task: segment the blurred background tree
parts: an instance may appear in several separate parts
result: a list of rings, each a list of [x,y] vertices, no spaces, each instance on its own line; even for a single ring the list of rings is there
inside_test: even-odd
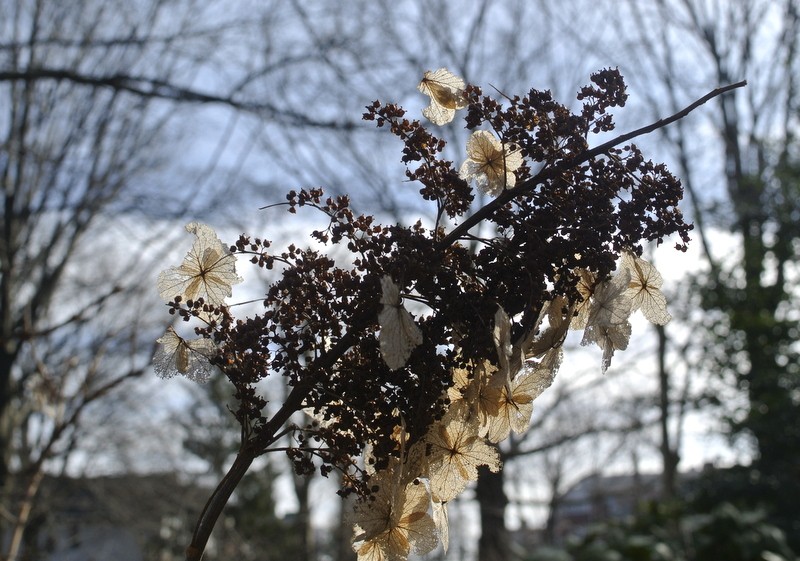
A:
[[[704,149],[698,147],[697,131],[685,122],[664,134],[665,145],[674,151],[693,208],[698,240],[702,248],[703,272],[695,277],[695,287],[702,296],[703,313],[697,316],[707,336],[703,376],[711,376],[737,390],[744,400],[713,399],[725,417],[730,436],[750,443],[754,461],[747,468],[730,473],[722,479],[730,481],[734,473],[740,474],[737,490],[727,484],[715,491],[712,476],[702,491],[717,502],[730,499],[747,508],[765,508],[768,520],[786,532],[791,546],[800,550],[800,520],[796,503],[788,497],[800,495],[800,425],[797,421],[800,390],[800,368],[798,364],[798,253],[800,249],[800,192],[797,169],[798,83],[800,64],[797,55],[800,26],[797,1],[768,2],[754,0],[742,2],[707,3],[701,1],[674,3],[657,2],[647,8],[634,2],[628,3],[638,31],[661,23],[661,33],[641,33],[639,38],[644,63],[651,68],[651,106],[668,109],[683,92],[695,88],[697,83],[719,83],[745,76],[751,83],[745,92],[721,99],[707,124],[714,132],[714,143]],[[691,45],[693,73],[677,71],[687,54],[679,45]],[[719,230],[732,233],[731,245],[725,251],[713,239]]]

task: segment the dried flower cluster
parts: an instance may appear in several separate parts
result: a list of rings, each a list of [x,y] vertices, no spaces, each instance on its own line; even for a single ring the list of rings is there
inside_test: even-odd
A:
[[[174,313],[206,322],[198,331],[203,345],[187,342],[168,331],[157,369],[163,375],[172,370],[201,379],[194,361],[208,358],[211,343],[216,349],[210,359],[232,383],[239,406],[234,413],[244,429],[241,453],[250,459],[269,450],[296,411],[305,410],[313,419],[304,426],[290,425],[296,444],[289,452],[298,472],[340,470],[345,476],[341,494],[357,493],[355,548],[361,560],[397,560],[447,545],[447,504],[476,479],[478,466],[501,469],[495,443],[527,429],[535,400],[551,383],[561,362],[562,344],[569,329],[584,330],[584,342],[603,349],[602,369],[629,343],[631,313],[640,309],[650,321],[661,324],[669,320],[658,271],[640,257],[643,242],[678,234],[682,250],[689,234],[677,205],[683,194],[679,183],[663,165],[650,163],[633,144],[592,152],[589,136],[614,129],[608,109],[625,105],[625,86],[617,70],[601,70],[579,94],[583,110],[575,115],[542,90],[511,98],[504,105],[443,69],[426,73],[418,89],[432,98],[423,115],[435,124],[448,123],[461,108],[471,135],[461,167],[441,157],[445,144],[396,105],[374,102],[363,117],[391,130],[402,142],[408,178],[420,184],[419,194],[436,205],[437,221],[433,229],[379,225],[372,216],[354,214],[346,197],[326,198],[320,189],[290,191],[286,204],[290,213],[307,206],[326,214],[329,226],[312,234],[317,242],[344,247],[352,254],[351,267],[340,267],[324,253],[294,246],[273,253],[267,240],[242,235],[229,252],[205,226],[190,225],[198,240],[183,265],[160,276],[159,288]],[[237,280],[231,253],[247,256],[254,265],[279,271],[278,279],[266,288],[263,312],[253,317],[235,319],[223,301]],[[267,418],[258,383],[268,376],[283,376],[292,389],[276,414]],[[493,199],[476,210],[472,181]],[[470,231],[477,223],[491,224],[492,236],[478,237]]]

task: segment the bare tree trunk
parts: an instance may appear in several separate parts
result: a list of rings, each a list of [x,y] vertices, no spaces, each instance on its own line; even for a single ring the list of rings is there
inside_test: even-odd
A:
[[[665,500],[672,500],[676,494],[676,482],[679,459],[678,452],[673,447],[670,434],[669,423],[671,415],[670,408],[672,404],[670,393],[670,375],[666,364],[667,338],[664,326],[655,325],[658,338],[658,347],[657,351],[659,386],[659,425],[661,437],[660,448],[662,459],[662,482],[661,497]]]
[[[480,506],[481,536],[479,540],[478,561],[508,561],[511,557],[511,550],[509,546],[509,535],[505,525],[504,513],[509,501],[504,489],[504,475],[502,470],[495,474],[485,468],[481,468],[477,484],[476,496]]]
[[[9,408],[11,403],[12,387],[11,373],[14,357],[4,349],[0,351],[0,494],[4,494],[7,490],[9,463],[11,452],[10,440],[11,436],[13,423],[9,416]]]
[[[550,496],[550,500],[548,506],[548,514],[544,532],[544,543],[550,545],[557,545],[557,541],[558,537],[556,532],[558,521],[560,515],[559,511],[562,500],[562,495],[559,491],[561,476],[560,472],[549,482],[551,487]]]
[[[300,540],[300,544],[297,561],[312,561],[315,557],[316,546],[313,528],[311,521],[310,496],[310,486],[313,479],[313,475],[300,476],[293,474],[294,487],[299,506],[294,530],[297,534]]]
[[[352,508],[352,501],[348,499],[343,499],[340,504],[338,523],[334,531],[332,553],[334,557],[334,561],[356,561],[357,557],[355,552],[352,547],[352,536],[353,532],[352,523],[349,515]]]

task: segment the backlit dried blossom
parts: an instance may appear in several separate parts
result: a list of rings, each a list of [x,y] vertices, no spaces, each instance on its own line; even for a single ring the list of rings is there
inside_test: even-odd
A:
[[[465,84],[462,79],[454,75],[445,68],[441,68],[435,71],[426,71],[422,80],[418,86],[419,91],[431,97],[431,104],[423,110],[423,115],[436,125],[443,125],[453,120],[456,110],[465,108],[467,104],[465,93]]]
[[[477,468],[484,465],[496,473],[500,468],[500,462],[497,450],[483,440],[478,433],[479,425],[477,419],[467,420],[456,415],[448,414],[432,428],[426,438],[431,450],[429,473],[432,494],[440,501],[450,501],[463,491],[469,482],[477,479]]]
[[[163,378],[170,378],[177,374],[181,374],[191,380],[202,383],[208,380],[213,369],[210,359],[216,354],[217,349],[211,340],[204,338],[192,340],[186,340],[179,336],[172,327],[169,327],[164,335],[156,341],[161,345],[157,349],[153,359],[153,364],[156,374]]]
[[[517,150],[510,150],[506,147],[489,131],[474,131],[467,142],[467,154],[468,158],[462,165],[459,172],[460,177],[466,181],[475,180],[476,184],[480,190],[492,196],[497,196],[506,188],[514,187],[516,183],[516,176],[514,172],[523,164],[522,154]]]
[[[531,366],[525,368],[518,373],[512,381],[509,389],[504,385],[500,388],[500,392],[496,415],[488,419],[488,428],[486,436],[490,442],[497,443],[507,438],[512,430],[517,434],[522,434],[527,430],[533,410],[533,402],[545,389],[551,385],[556,372],[548,364],[540,367]]]
[[[622,258],[622,267],[630,272],[631,279],[627,291],[627,296],[631,299],[632,311],[641,310],[648,321],[657,325],[664,325],[670,321],[671,316],[667,310],[666,300],[660,289],[663,283],[662,276],[652,264],[626,251]]]
[[[625,321],[619,324],[591,326],[586,330],[582,344],[596,343],[603,351],[601,366],[602,373],[605,373],[609,367],[613,355],[616,350],[626,350],[632,331],[630,322]]]
[[[396,561],[405,560],[411,552],[421,555],[433,550],[438,543],[435,523],[428,513],[431,501],[425,485],[416,480],[405,484],[395,471],[401,469],[397,467],[393,470],[387,470],[371,478],[370,485],[378,490],[370,495],[370,499],[358,504],[354,514],[355,527],[353,548],[357,552],[359,561]]]
[[[410,314],[401,304],[399,292],[399,288],[389,276],[384,276],[381,281],[382,293],[381,301],[383,308],[379,315],[380,333],[380,346],[382,357],[391,370],[402,368],[405,364],[414,348],[422,343],[422,333]]]
[[[462,368],[456,368],[453,372],[453,384],[447,391],[451,404],[450,410],[460,409],[460,414],[467,420],[477,419],[479,423],[479,436],[485,436],[488,429],[488,419],[497,415],[500,396],[500,388],[491,382],[499,371],[490,363],[486,361],[469,370]]]
[[[631,298],[627,292],[630,281],[630,273],[624,269],[611,279],[600,283],[596,287],[591,298],[586,330],[598,327],[607,327],[619,325],[625,322],[631,314],[632,306]]]
[[[231,297],[233,285],[243,281],[235,272],[235,264],[236,260],[227,247],[223,245],[212,228],[204,224],[193,222],[186,225],[186,230],[195,235],[196,239],[190,251],[180,266],[168,269],[160,273],[157,282],[159,294],[167,302],[180,295],[184,300],[197,300],[201,298],[208,304],[216,305],[223,303],[226,297]]]

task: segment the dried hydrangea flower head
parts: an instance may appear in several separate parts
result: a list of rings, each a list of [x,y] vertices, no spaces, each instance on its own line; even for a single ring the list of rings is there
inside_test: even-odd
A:
[[[516,186],[516,178],[515,171],[522,165],[523,161],[521,152],[517,150],[510,150],[505,146],[491,132],[480,130],[472,133],[467,144],[467,159],[462,165],[459,172],[460,177],[466,181],[475,180],[476,184],[480,190],[491,196],[498,196],[504,189]]]
[[[467,107],[468,103],[465,93],[465,84],[462,79],[454,75],[444,67],[434,71],[426,71],[422,80],[418,86],[419,91],[431,98],[430,105],[423,110],[423,115],[434,124],[443,125],[452,121],[455,115],[455,111]]]
[[[199,315],[195,298],[207,299],[215,319],[198,333],[219,346],[211,358],[232,385],[236,403],[233,413],[242,427],[242,442],[232,468],[214,492],[192,538],[190,561],[198,561],[218,514],[255,458],[280,447],[288,430],[296,443],[286,449],[298,474],[342,472],[341,495],[357,494],[355,548],[361,561],[400,560],[430,551],[448,538],[446,504],[477,478],[478,466],[500,469],[498,449],[490,442],[527,429],[535,398],[551,383],[559,367],[569,327],[585,329],[584,342],[601,346],[605,370],[615,350],[628,346],[630,313],[638,307],[650,318],[661,322],[660,277],[641,260],[617,266],[623,252],[641,255],[645,243],[679,234],[678,249],[685,249],[690,229],[677,206],[682,196],[681,184],[663,165],[647,160],[631,141],[639,130],[589,148],[594,135],[615,129],[608,109],[623,106],[628,95],[618,70],[605,69],[591,76],[592,84],[580,89],[581,112],[575,114],[543,90],[497,100],[442,70],[426,74],[419,89],[432,98],[425,115],[436,123],[448,122],[457,108],[466,107],[467,161],[458,169],[442,155],[446,144],[395,104],[372,103],[363,117],[389,129],[401,142],[407,180],[419,185],[419,197],[435,211],[435,225],[380,225],[374,216],[356,214],[346,196],[326,197],[320,188],[289,191],[285,204],[291,214],[304,207],[323,213],[329,226],[310,235],[333,253],[346,252],[352,259],[335,260],[325,251],[292,245],[275,252],[268,240],[241,235],[232,250],[275,275],[263,298],[263,311],[239,320],[223,302],[237,281],[232,257],[208,227],[192,226],[197,239],[185,263],[159,277],[159,291],[185,320]],[[167,354],[176,371],[191,369],[192,345],[170,336],[166,342],[181,353]],[[281,379],[288,388],[277,407],[269,407],[264,379]],[[426,307],[415,319],[403,305],[401,293]],[[305,409],[319,419],[304,426],[293,425],[292,416]],[[470,181],[495,199],[476,200]]]

